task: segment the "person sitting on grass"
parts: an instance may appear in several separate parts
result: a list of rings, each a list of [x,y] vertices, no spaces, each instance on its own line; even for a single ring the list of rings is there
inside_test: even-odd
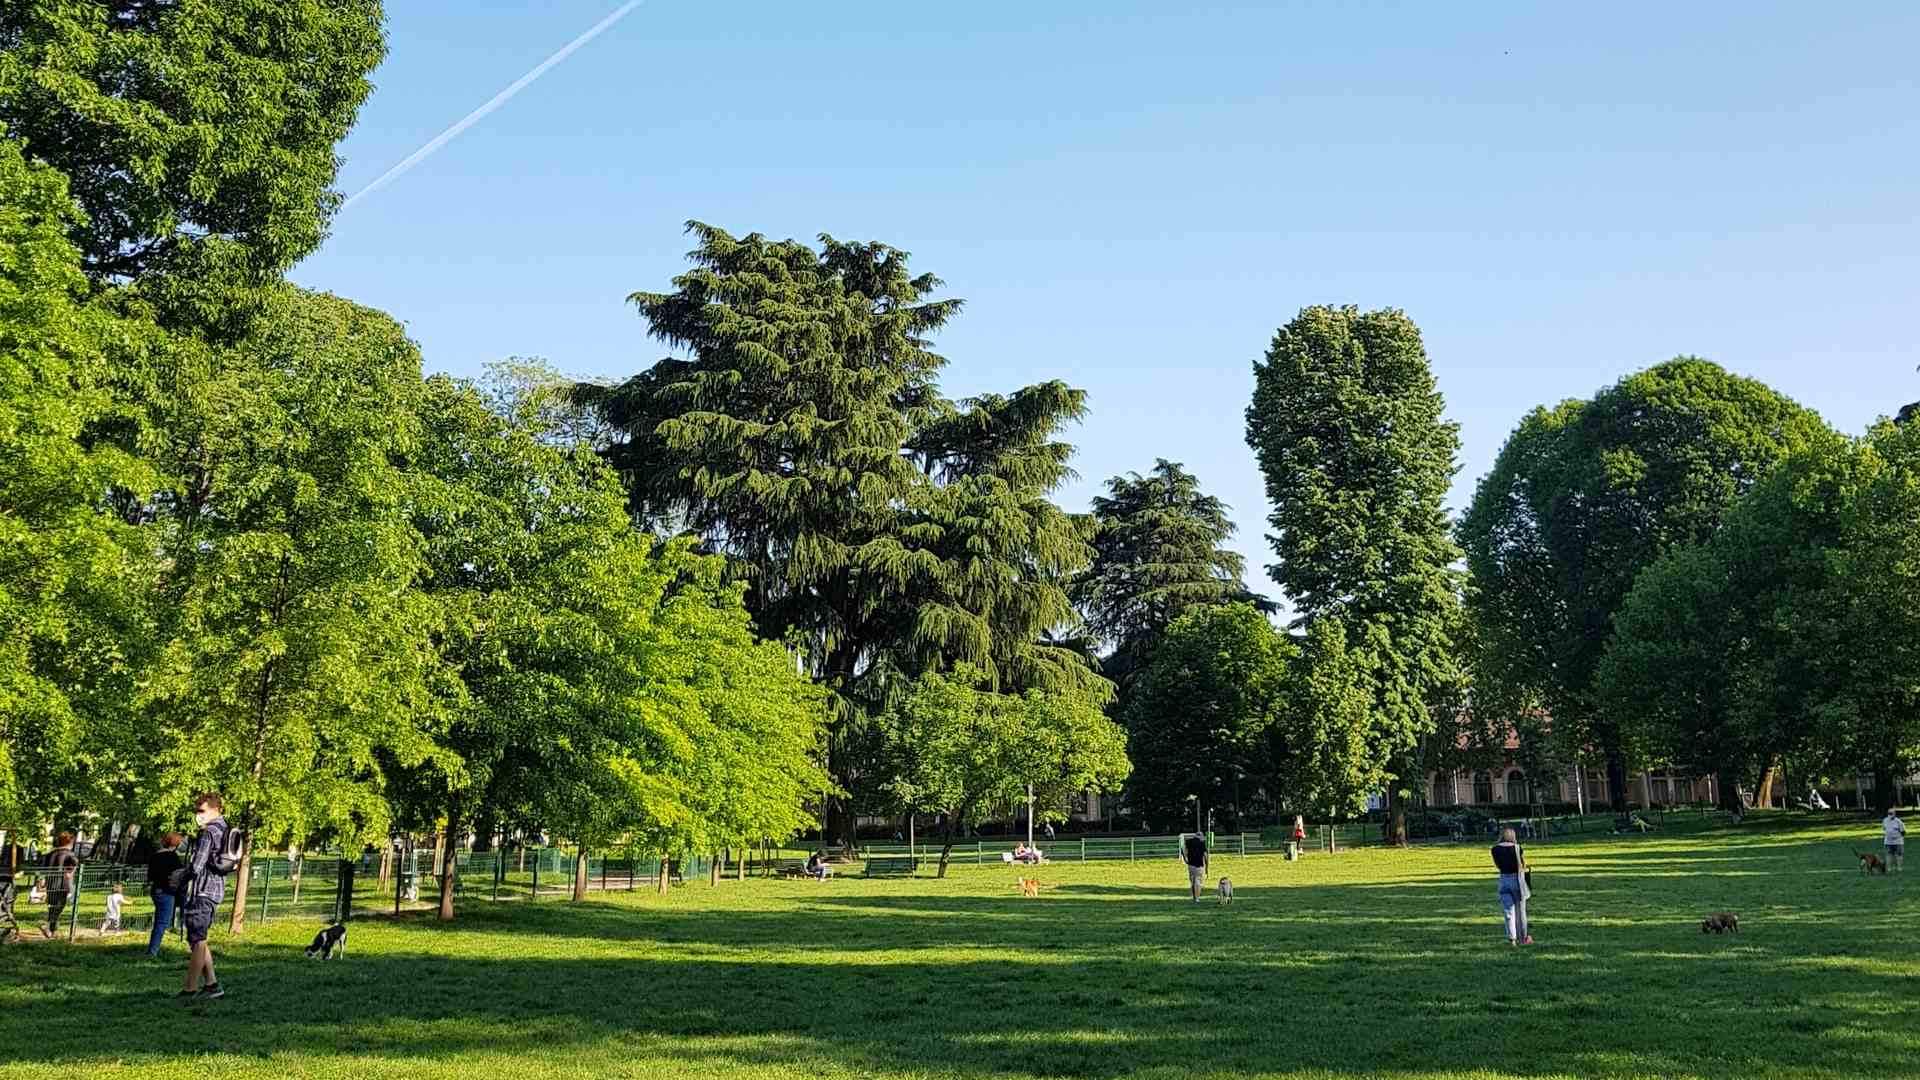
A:
[[[823,881],[831,876],[831,869],[824,850],[818,850],[810,855],[805,868],[807,875]]]

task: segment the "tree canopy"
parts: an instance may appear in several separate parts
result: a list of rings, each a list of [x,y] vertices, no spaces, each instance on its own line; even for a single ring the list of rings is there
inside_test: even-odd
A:
[[[868,723],[916,676],[966,663],[1000,689],[1105,689],[1084,656],[1053,636],[1078,622],[1066,588],[1089,561],[1092,522],[1054,506],[1050,494],[1069,474],[1070,449],[1056,434],[1084,411],[1083,394],[1057,381],[955,403],[941,396],[935,377],[944,363],[929,338],[959,310],[959,300],[933,298],[939,279],[908,271],[907,254],[882,244],[821,239],[819,248],[691,223],[698,244],[672,292],[633,294],[654,336],[682,352],[613,387],[580,386],[575,397],[594,406],[625,436],[606,453],[628,484],[630,510],[651,528],[694,536],[704,549],[725,555],[746,584],[746,601],[761,635],[792,643],[835,704],[830,769],[841,792],[827,823],[835,833],[850,833],[854,811],[884,805]]]
[[[1130,771],[1123,733],[1102,711],[1100,699],[1083,691],[1027,691],[1017,694],[995,691],[985,673],[964,664],[949,674],[930,672],[920,677],[881,719],[888,755],[888,790],[906,807],[947,817],[939,873],[944,876],[959,828],[976,824],[987,815],[1024,804],[1031,783],[1038,817],[1055,817],[1072,793],[1116,789]]]
[[[1264,611],[1274,611],[1272,603],[1247,591],[1243,583],[1244,561],[1239,554],[1223,546],[1236,530],[1225,503],[1201,490],[1199,480],[1178,463],[1160,459],[1145,477],[1136,472],[1109,479],[1106,494],[1094,497],[1091,510],[1097,525],[1092,564],[1074,584],[1074,596],[1090,628],[1110,649],[1101,671],[1122,685],[1147,663],[1168,627],[1194,607],[1247,601]]]
[[[1479,681],[1500,683],[1504,693],[1545,708],[1563,745],[1604,762],[1616,809],[1624,809],[1628,751],[1616,718],[1597,707],[1594,680],[1621,605],[1639,573],[1673,546],[1706,540],[1718,529],[1730,507],[1782,458],[1827,433],[1818,417],[1757,381],[1731,375],[1708,361],[1682,357],[1628,377],[1591,399],[1532,411],[1509,438],[1462,521],[1460,532],[1475,586],[1469,595],[1483,648]]]
[[[1134,764],[1128,805],[1155,828],[1176,828],[1184,821],[1188,798],[1197,795],[1208,808],[1223,808],[1230,819],[1238,820],[1257,792],[1266,791],[1277,805],[1291,805],[1285,779],[1295,779],[1292,751],[1304,748],[1273,740],[1286,708],[1295,703],[1289,683],[1300,650],[1251,604],[1197,605],[1173,621],[1128,690],[1118,714],[1128,731],[1128,750]]]
[[[1310,306],[1275,334],[1264,361],[1255,364],[1255,395],[1246,413],[1248,442],[1258,457],[1271,507],[1269,541],[1277,558],[1268,571],[1289,599],[1308,638],[1303,686],[1324,685],[1328,696],[1318,701],[1314,753],[1332,805],[1355,807],[1392,776],[1406,781],[1415,772],[1413,755],[1422,738],[1436,731],[1435,704],[1455,701],[1461,676],[1459,587],[1452,566],[1458,556],[1443,503],[1458,456],[1458,426],[1447,422],[1417,326],[1400,311]],[[1391,785],[1397,834],[1403,835],[1405,784]],[[1338,632],[1313,628],[1325,619],[1339,623]],[[1368,698],[1366,708],[1355,707],[1356,692]]]
[[[369,75],[386,53],[379,0],[39,0],[0,7],[0,121],[29,154],[65,175],[84,214],[68,223],[88,274],[98,281],[131,280],[161,270],[196,290],[213,277],[263,286],[318,246],[339,196],[330,190],[339,164],[334,147],[347,133],[371,88]]]

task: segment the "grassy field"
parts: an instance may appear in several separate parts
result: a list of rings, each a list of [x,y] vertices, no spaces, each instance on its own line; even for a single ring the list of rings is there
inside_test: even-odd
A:
[[[0,1077],[710,1077],[1549,1077],[1553,1076],[1880,1077],[1920,1075],[1920,876],[1862,879],[1848,848],[1868,849],[1873,822],[1782,818],[1744,826],[1536,845],[1535,948],[1505,945],[1483,845],[1358,852],[1288,863],[1271,856],[1220,861],[1238,888],[1234,905],[1189,904],[1176,862],[1044,867],[1045,894],[1022,899],[1009,868],[958,868],[948,880],[754,881],[607,896],[588,903],[471,903],[451,927],[415,916],[356,920],[345,962],[308,963],[298,951],[317,926],[284,922],[214,942],[228,998],[186,1007],[175,1002],[181,952],[149,965],[133,938],[0,948]],[[1698,919],[1722,908],[1742,915],[1739,937],[1703,937]]]

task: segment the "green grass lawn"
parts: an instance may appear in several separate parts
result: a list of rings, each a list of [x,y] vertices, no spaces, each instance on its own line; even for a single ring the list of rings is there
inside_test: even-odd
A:
[[[469,903],[450,927],[416,916],[357,919],[346,961],[310,963],[299,952],[318,924],[285,922],[214,940],[227,999],[188,1007],[173,1001],[183,954],[149,965],[134,938],[0,947],[0,1077],[426,1077],[430,1076],[919,1077],[1546,1077],[1550,1076],[1877,1077],[1920,1075],[1920,876],[1862,879],[1848,848],[1869,849],[1872,822],[1794,818],[1716,829],[1536,845],[1535,948],[1510,949],[1503,939],[1488,858],[1481,844],[1315,856],[1293,864],[1271,856],[1219,861],[1238,888],[1234,905],[1188,903],[1175,862],[1046,866],[1040,899],[1021,898],[1012,869],[957,867],[949,879],[732,882],[608,896],[586,903]],[[1702,936],[1698,920],[1719,908],[1742,915],[1739,937]]]

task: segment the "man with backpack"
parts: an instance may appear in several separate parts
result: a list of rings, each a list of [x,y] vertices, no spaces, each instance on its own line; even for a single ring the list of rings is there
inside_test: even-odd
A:
[[[184,987],[176,997],[217,999],[225,995],[216,976],[207,938],[218,907],[225,895],[225,876],[238,867],[229,850],[230,829],[223,816],[223,804],[219,795],[209,792],[198,795],[194,801],[194,820],[200,827],[185,874],[186,897],[181,916],[190,953]]]

